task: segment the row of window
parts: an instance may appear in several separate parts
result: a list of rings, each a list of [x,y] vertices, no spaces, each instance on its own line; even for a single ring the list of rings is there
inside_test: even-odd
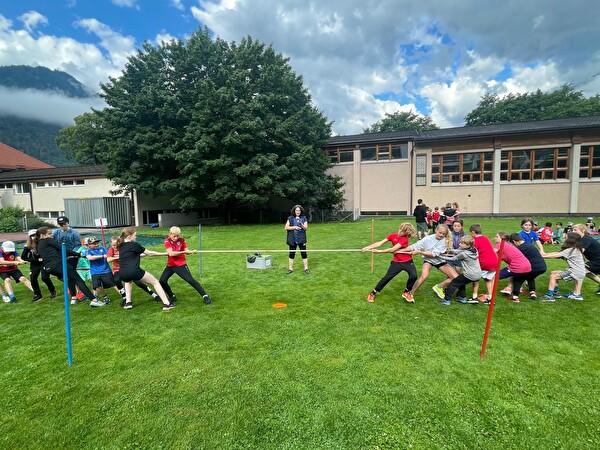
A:
[[[551,180],[568,179],[570,166],[570,147],[559,147],[550,149],[502,150],[500,155],[500,181]],[[445,183],[476,182],[492,181],[493,165],[493,152],[432,155],[431,172],[431,184]],[[579,178],[600,178],[600,145],[581,147]],[[426,170],[426,165],[417,159],[417,185],[424,185]]]
[[[81,186],[85,185],[85,179],[78,179],[76,180],[45,181],[43,181],[34,183],[36,188],[48,188]],[[30,183],[0,183],[0,190],[13,189],[15,194],[28,193],[30,192]]]
[[[408,157],[408,144],[377,144],[361,147],[360,148],[360,161],[385,161],[407,159]],[[341,163],[354,161],[354,147],[339,148],[329,149],[326,152],[332,163],[336,164]]]

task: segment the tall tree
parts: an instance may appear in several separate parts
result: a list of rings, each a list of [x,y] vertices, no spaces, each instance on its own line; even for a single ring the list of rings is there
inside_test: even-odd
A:
[[[105,110],[88,113],[89,117],[80,117],[74,126],[61,132],[61,145],[65,148],[75,145],[75,154],[83,159],[93,155],[108,166],[107,176],[124,190],[140,190],[157,195],[171,193],[174,204],[187,209],[198,207],[208,202],[220,205],[224,212],[237,207],[264,208],[273,196],[282,196],[311,207],[324,208],[336,207],[342,200],[342,180],[324,173],[331,165],[321,148],[330,136],[331,125],[313,105],[301,78],[292,71],[287,59],[273,49],[248,37],[238,43],[228,43],[220,39],[212,40],[207,29],[196,31],[187,42],[173,41],[155,47],[146,43],[136,55],[130,58],[121,76],[101,86],[101,94],[108,106]]]
[[[431,117],[413,113],[414,112],[401,112],[399,111],[392,114],[386,113],[385,118],[364,129],[363,133],[371,133],[414,130],[418,131],[427,130],[438,129]]]
[[[575,91],[571,85],[566,84],[552,92],[545,93],[538,89],[535,93],[511,94],[501,98],[496,94],[485,94],[475,109],[465,116],[465,121],[466,126],[542,120],[595,115],[600,115],[600,94],[586,98],[581,91]]]

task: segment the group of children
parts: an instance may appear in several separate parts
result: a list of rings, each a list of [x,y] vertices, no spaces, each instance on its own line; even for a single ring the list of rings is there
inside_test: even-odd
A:
[[[106,289],[114,288],[122,298],[122,308],[132,309],[132,283],[135,284],[163,305],[163,311],[169,311],[175,307],[176,297],[168,283],[172,275],[176,274],[196,289],[207,305],[213,301],[200,284],[193,277],[186,262],[186,255],[198,252],[189,249],[179,227],[170,227],[168,236],[164,239],[165,252],[158,252],[147,249],[136,242],[137,235],[134,227],[126,227],[119,236],[111,237],[109,250],[102,246],[99,239],[93,236],[82,239],[80,248],[76,251],[66,248],[67,261],[66,272],[72,305],[89,300],[92,307],[102,307],[111,303]],[[37,302],[43,298],[38,279],[41,278],[49,290],[50,298],[54,298],[58,295],[50,275],[63,279],[62,251],[61,243],[67,244],[65,236],[59,241],[53,237],[53,230],[48,227],[42,227],[36,230],[30,230],[22,256],[16,251],[14,242],[6,241],[2,244],[0,254],[0,276],[4,281],[5,292],[0,286],[0,292],[5,303],[17,302],[11,279],[18,283],[23,283],[34,295],[32,301]],[[140,267],[140,256],[167,256],[167,264],[159,280],[151,274]],[[17,266],[28,263],[30,266],[30,279],[24,276]],[[91,291],[86,281],[91,281]]]
[[[563,223],[559,221],[556,222],[555,229],[552,228],[552,222],[546,222],[544,226],[540,228],[538,222],[533,221],[533,229],[537,234],[542,244],[563,244],[565,237],[565,235],[573,231],[574,222],[568,222],[565,228],[563,228]],[[598,235],[593,217],[587,217],[585,225],[587,232],[591,235]]]
[[[432,268],[438,269],[445,277],[443,281],[434,285],[433,290],[443,305],[450,305],[453,296],[458,303],[490,304],[499,256],[507,265],[499,271],[499,279],[508,279],[508,285],[500,291],[514,302],[519,302],[519,295],[525,292],[522,287],[526,283],[530,298],[550,302],[561,296],[558,286],[560,280],[574,282],[573,290],[562,297],[574,300],[583,300],[581,293],[582,281],[587,276],[599,284],[596,294],[600,294],[600,243],[591,237],[589,224],[571,225],[571,230],[565,234],[559,251],[547,253],[542,246],[541,238],[534,229],[534,221],[525,218],[521,223],[521,230],[517,233],[498,232],[495,236],[493,246],[489,239],[483,235],[480,224],[471,224],[468,234],[463,231],[463,220],[457,219],[451,225],[441,224],[436,227],[435,233],[424,237],[413,244],[409,244],[409,238],[418,235],[411,223],[402,223],[397,233],[392,233],[384,239],[363,248],[362,252],[393,253],[393,259],[386,274],[369,294],[366,301],[373,302],[377,294],[397,275],[403,271],[407,272],[408,278],[402,297],[409,303],[415,303],[415,293],[428,277]],[[537,296],[535,279],[547,271],[546,258],[562,258],[567,262],[567,269],[551,271],[548,289],[545,294]],[[422,274],[417,279],[417,271],[412,258],[415,254],[423,257]],[[483,278],[487,293],[478,295],[479,282]],[[473,283],[472,297],[467,298],[466,287]],[[386,242],[391,242],[391,247],[380,249]],[[584,258],[584,251],[590,262],[586,265]]]

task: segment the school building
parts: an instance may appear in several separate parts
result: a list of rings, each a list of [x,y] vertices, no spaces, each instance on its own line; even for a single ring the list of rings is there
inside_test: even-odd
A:
[[[324,148],[333,164],[330,173],[340,176],[345,182],[345,209],[353,212],[354,218],[371,215],[411,214],[418,199],[422,198],[429,207],[443,206],[448,202],[458,201],[463,214],[497,216],[526,215],[594,216],[600,214],[600,115],[574,118],[480,126],[460,127],[418,132],[412,131],[365,134],[333,137]]]

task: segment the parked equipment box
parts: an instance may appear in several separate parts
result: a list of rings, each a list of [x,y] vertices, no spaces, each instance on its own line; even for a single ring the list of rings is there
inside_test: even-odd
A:
[[[246,268],[253,269],[266,269],[271,268],[272,264],[272,259],[271,255],[263,255],[259,256],[255,255],[248,255],[246,258]]]

